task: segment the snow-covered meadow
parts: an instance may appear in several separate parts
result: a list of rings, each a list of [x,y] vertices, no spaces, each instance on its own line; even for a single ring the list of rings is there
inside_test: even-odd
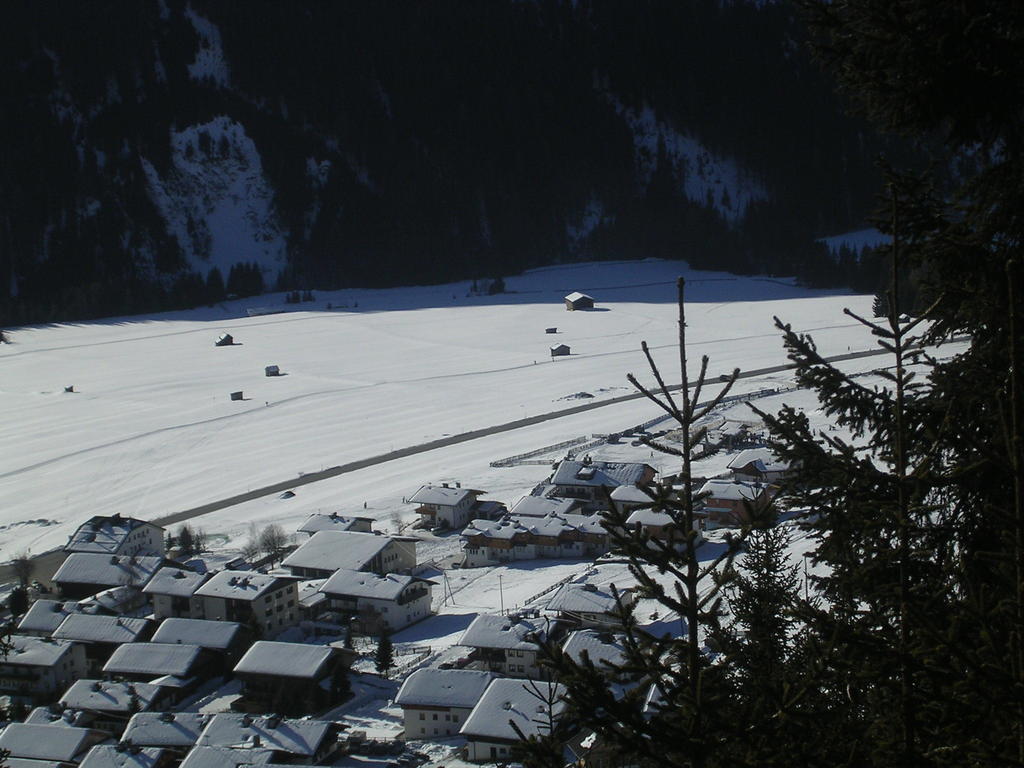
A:
[[[288,307],[279,294],[179,313],[14,329],[0,353],[0,559],[29,548],[34,554],[61,545],[74,527],[92,514],[118,513],[151,519],[315,471],[440,438],[630,393],[625,374],[631,371],[650,381],[639,343],[646,339],[672,381],[678,378],[675,277],[687,276],[688,334],[694,375],[701,354],[710,354],[712,374],[784,363],[786,358],[771,318],[776,315],[814,336],[825,353],[870,347],[870,340],[841,309],[868,310],[871,297],[805,290],[786,281],[691,271],[680,262],[646,261],[548,267],[505,279],[508,293],[491,297],[470,295],[470,284],[317,293],[315,302]],[[490,468],[490,461],[583,435],[620,430],[658,415],[649,403],[636,400],[396,460],[299,488],[294,499],[266,497],[196,519],[217,545],[227,546],[244,536],[250,521],[296,526],[311,511],[359,512],[379,519],[385,531],[413,518],[412,506],[402,502],[423,483],[456,480],[487,490],[490,497],[511,503],[543,479],[543,467]],[[561,298],[576,289],[596,298],[595,311],[567,312]],[[786,375],[744,381],[741,391],[785,384]],[[551,360],[548,348],[555,343],[570,344],[572,355]],[[245,310],[255,307],[298,310],[250,317]],[[213,346],[222,331],[235,335],[234,347]],[[283,376],[264,377],[266,365],[279,365]],[[241,390],[246,399],[232,402],[228,393]]]

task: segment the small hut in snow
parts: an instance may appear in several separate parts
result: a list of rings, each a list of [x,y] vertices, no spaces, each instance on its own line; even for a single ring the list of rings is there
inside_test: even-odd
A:
[[[215,342],[215,346],[220,347],[233,345],[234,343],[233,336],[227,333],[222,333]]]
[[[564,297],[564,299],[567,311],[572,311],[586,309],[593,309],[595,301],[591,296],[578,292],[574,292]]]
[[[243,391],[236,391],[230,393],[230,399],[233,401],[239,401],[243,400]]]
[[[548,334],[556,334],[557,332],[557,327],[549,327],[545,329],[545,333]]]
[[[570,356],[570,347],[565,344],[558,344],[560,345],[555,345],[550,348],[551,357],[553,358],[559,356]]]
[[[265,377],[275,377],[280,375],[280,371],[279,366],[275,365],[270,365],[265,367]]]

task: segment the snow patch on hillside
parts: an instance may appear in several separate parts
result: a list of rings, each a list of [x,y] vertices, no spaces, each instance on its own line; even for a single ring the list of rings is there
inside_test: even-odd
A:
[[[573,248],[583,241],[598,228],[598,226],[607,220],[604,211],[604,207],[598,198],[591,198],[575,223],[567,223],[566,230],[570,248]]]
[[[694,138],[678,131],[670,124],[659,119],[652,108],[645,107],[639,111],[626,106],[614,96],[608,96],[609,100],[617,112],[627,123],[632,131],[637,169],[642,184],[648,185],[657,167],[660,141],[664,142],[668,158],[676,166],[680,192],[688,199],[697,203],[710,203],[723,218],[732,223],[742,220],[751,201],[768,199],[765,188],[741,168],[733,159],[714,154]]]
[[[890,237],[874,228],[869,228],[818,239],[826,245],[833,254],[837,254],[844,246],[858,254],[865,249],[887,244],[890,242]]]
[[[273,190],[264,176],[260,157],[255,145],[240,124],[221,115],[205,124],[194,125],[171,133],[171,169],[163,179],[147,159],[141,159],[152,199],[192,266],[203,275],[216,265],[226,278],[231,266],[239,261],[256,262],[267,275],[276,272],[285,261],[285,239],[273,207]]]
[[[188,69],[192,78],[198,81],[210,81],[221,87],[229,87],[229,68],[223,53],[221,38],[219,30],[212,22],[200,15],[189,5],[186,9],[185,14],[195,29],[199,39],[199,45],[195,59]]]

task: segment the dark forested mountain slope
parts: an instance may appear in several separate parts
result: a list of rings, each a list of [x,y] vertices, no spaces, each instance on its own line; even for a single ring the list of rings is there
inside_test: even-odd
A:
[[[689,259],[694,266],[874,285],[874,268],[847,257],[839,270],[814,238],[861,226],[877,182],[871,159],[884,147],[856,121],[843,116],[831,89],[802,51],[802,31],[786,7],[714,0],[602,2],[595,0],[284,3],[268,0],[163,0],[19,3],[6,8],[0,55],[0,321],[19,322],[150,310],[283,286],[391,285],[499,275],[560,260],[657,256]]]

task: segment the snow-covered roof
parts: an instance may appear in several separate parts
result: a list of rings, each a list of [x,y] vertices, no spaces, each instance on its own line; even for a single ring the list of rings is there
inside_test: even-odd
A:
[[[742,450],[728,464],[728,469],[735,470],[740,469],[752,463],[761,472],[785,472],[789,467],[788,463],[783,461],[774,455],[770,448],[764,447]]]
[[[234,673],[268,675],[312,679],[321,677],[328,662],[337,652],[333,647],[271,641],[256,641],[235,666]]]
[[[41,632],[52,633],[69,614],[84,611],[77,601],[61,601],[46,599],[39,599],[32,604],[19,623],[17,629],[22,632]],[[95,611],[97,607],[93,606],[91,610]]]
[[[83,524],[73,533],[64,549],[70,552],[85,552],[114,554],[132,531],[141,526],[151,524],[141,520],[115,514],[111,516],[95,516]]]
[[[323,530],[347,531],[357,526],[364,526],[372,520],[370,518],[342,516],[334,513],[328,514],[317,513],[310,516],[297,530],[298,532],[312,534]]]
[[[213,716],[212,714],[187,712],[172,712],[160,713],[140,712],[131,717],[122,737],[124,743],[140,746],[182,747],[195,744],[201,732]]]
[[[460,733],[468,738],[518,742],[520,737],[509,722],[515,722],[523,736],[542,735],[545,731],[544,723],[548,716],[548,705],[539,698],[533,688],[537,688],[544,699],[555,699],[550,714],[556,718],[564,709],[564,703],[558,699],[565,694],[565,688],[561,684],[538,681],[527,681],[511,678],[500,678],[492,682],[461,728]]]
[[[339,569],[328,578],[319,589],[325,595],[387,600],[396,600],[405,588],[418,579],[408,575],[390,574],[383,576],[373,573],[343,569]]]
[[[178,567],[168,566],[160,568],[142,590],[145,594],[153,594],[177,597],[191,597],[198,587],[210,578],[210,574],[202,574]]]
[[[225,713],[214,715],[199,737],[196,746],[222,746],[227,747],[256,746],[300,756],[312,756],[317,752],[324,741],[334,735],[335,727],[332,722],[321,720],[307,720]]]
[[[532,637],[543,638],[545,631],[543,624],[520,619],[516,621],[509,617],[489,614],[479,614],[465,631],[457,644],[465,647],[529,650],[536,650],[537,646]]]
[[[252,601],[261,597],[268,592],[288,586],[294,582],[291,578],[261,573],[253,571],[239,571],[225,570],[215,574],[206,582],[196,589],[195,594],[201,596],[237,600]]]
[[[606,486],[615,487],[623,485],[635,485],[643,480],[650,467],[642,463],[632,463],[593,461],[589,463],[573,460],[562,460],[552,478],[551,483],[560,486],[580,486],[597,487]]]
[[[616,609],[616,601],[610,589],[604,590],[592,584],[585,584],[567,583],[558,588],[547,604],[547,610],[569,613],[613,613]]]
[[[551,498],[529,495],[521,498],[509,511],[512,515],[519,517],[543,517],[549,514],[555,514],[564,515],[570,513],[580,504],[579,500],[556,498]]]
[[[164,620],[160,625],[152,638],[152,643],[179,644],[189,644],[211,649],[222,650],[228,649],[239,635],[241,624],[234,622],[172,617]]]
[[[110,586],[131,585],[142,587],[163,563],[163,557],[144,555],[134,556],[73,552],[67,558],[53,576],[53,581],[59,584],[82,584]]]
[[[467,488],[446,486],[424,485],[408,499],[411,503],[430,504],[441,506],[456,506],[468,496],[481,494],[482,491]]]
[[[128,713],[137,705],[137,711],[150,709],[161,694],[161,688],[155,685],[142,683],[116,682],[103,681],[95,679],[78,679],[64,693],[59,700],[61,704],[71,709],[80,710],[110,711]]]
[[[96,745],[87,754],[84,760],[80,763],[79,768],[153,768],[164,763],[165,750],[157,748],[132,748],[119,744],[117,745]]]
[[[24,722],[30,724],[40,724],[78,727],[85,724],[92,719],[88,714],[73,709],[62,709],[58,706],[38,706],[30,711]]]
[[[203,649],[199,645],[185,644],[168,644],[151,642],[125,644],[117,648],[103,667],[103,671],[108,674],[140,674],[156,676],[167,675],[178,677],[187,677],[191,675],[196,665],[202,661]]]
[[[415,671],[404,681],[395,698],[395,703],[401,706],[417,706],[471,708],[477,703],[490,683],[497,676],[490,672],[474,670],[456,669],[421,668]]]
[[[601,669],[604,661],[619,665],[623,664],[625,660],[625,651],[620,637],[590,629],[581,629],[569,633],[563,644],[563,652],[577,663],[581,662],[583,650],[587,653],[589,659],[597,669]]]
[[[507,517],[497,521],[482,519],[474,519],[464,528],[461,534],[462,538],[472,538],[480,536],[488,539],[509,540],[518,535],[527,533],[527,529],[514,519]]]
[[[761,483],[725,480],[709,480],[701,487],[699,494],[707,494],[710,499],[720,499],[736,501],[753,501],[760,497],[765,491],[765,486]]]
[[[58,725],[48,725],[17,723],[10,723],[0,733],[0,749],[8,750],[12,757],[30,758],[40,760],[73,761],[90,746],[108,739],[110,735],[98,730]]]
[[[371,533],[342,531],[319,531],[283,560],[282,565],[289,567],[296,567],[332,571],[344,568],[355,570],[361,570],[390,543],[391,539],[386,536]]]
[[[612,490],[610,495],[613,500],[628,503],[643,503],[648,504],[652,503],[652,498],[639,487],[635,485],[620,485]]]
[[[665,526],[675,523],[673,519],[668,513],[654,510],[650,508],[644,509],[636,509],[627,517],[627,524],[631,525],[654,526]]]
[[[73,645],[70,641],[24,635],[10,635],[9,640],[11,647],[7,653],[0,656],[0,664],[8,665],[50,667],[58,663],[63,656],[70,651]]]
[[[593,297],[583,293],[577,291],[569,294],[564,297],[565,300],[572,302],[578,301],[580,299],[589,299],[593,302]]]
[[[111,643],[134,643],[150,624],[149,620],[141,618],[109,616],[74,613],[67,616],[53,633],[53,638],[88,642]]]
[[[178,768],[239,768],[252,765],[264,765],[270,763],[274,755],[273,750],[262,748],[235,749],[226,747],[196,747],[192,748]]]

